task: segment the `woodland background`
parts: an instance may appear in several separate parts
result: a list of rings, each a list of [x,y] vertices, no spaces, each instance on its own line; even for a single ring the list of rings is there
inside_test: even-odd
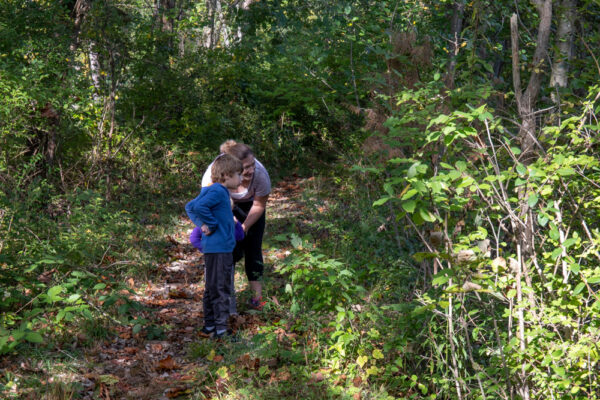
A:
[[[164,329],[139,316],[140,307],[126,281],[144,282],[155,273],[171,234],[182,229],[183,204],[197,192],[200,174],[226,138],[249,143],[276,183],[290,176],[314,177],[301,200],[316,215],[311,225],[272,219],[266,247],[290,247],[289,255],[270,266],[286,283],[269,293],[277,298],[265,311],[279,316],[263,326],[261,341],[277,348],[290,374],[268,390],[258,385],[246,393],[238,371],[214,369],[230,383],[221,398],[296,398],[295,385],[318,371],[320,390],[301,393],[306,398],[512,399],[598,399],[599,395],[600,177],[598,154],[600,3],[596,0],[473,1],[265,0],[0,0],[0,352],[5,360],[43,360],[39,369],[0,371],[0,391],[14,398],[44,392],[47,398],[79,398],[77,379],[44,380],[58,367],[74,370],[86,348],[113,335],[115,326],[130,326],[143,340],[164,335]],[[279,348],[275,326],[285,326],[312,340]],[[185,395],[197,399],[207,395],[192,383]]]

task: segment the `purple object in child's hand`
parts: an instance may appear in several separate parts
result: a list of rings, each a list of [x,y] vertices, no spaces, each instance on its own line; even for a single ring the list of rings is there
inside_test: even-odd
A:
[[[202,252],[203,250],[202,242],[202,238],[203,234],[201,228],[196,226],[193,230],[190,235],[190,241],[192,245]],[[245,235],[241,224],[238,220],[235,225],[235,233],[234,231],[236,241],[240,241],[244,239]]]

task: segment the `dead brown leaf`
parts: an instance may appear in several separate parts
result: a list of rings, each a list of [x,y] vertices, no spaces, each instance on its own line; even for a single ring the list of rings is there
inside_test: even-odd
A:
[[[309,382],[310,383],[314,383],[323,381],[325,378],[325,377],[321,371],[314,373],[311,374],[311,378]]]
[[[44,272],[37,277],[37,280],[44,283],[48,283],[51,281],[53,274],[57,271],[56,268],[54,268],[52,269]]]
[[[187,394],[191,393],[190,389],[186,387],[172,387],[174,388],[169,388],[165,390],[165,394],[167,398],[174,398]]]
[[[227,380],[223,378],[218,378],[215,383],[216,389],[219,392],[224,392],[226,389],[227,384]]]
[[[173,299],[189,299],[194,297],[193,294],[192,294],[180,289],[181,290],[173,290],[169,291],[169,297]]]
[[[214,356],[213,361],[217,363],[223,361],[224,357],[221,355],[215,355],[215,358]]]
[[[160,360],[156,368],[158,370],[169,370],[178,369],[179,367],[176,363],[174,359],[169,355],[164,359]]]
[[[362,384],[362,378],[359,376],[358,376],[353,379],[353,385],[356,387],[360,387]]]
[[[270,366],[268,367],[273,368],[277,366],[278,364],[278,360],[275,358],[274,358],[267,360],[265,363],[265,365]],[[258,357],[255,361],[256,364],[257,360],[259,363],[259,361]]]

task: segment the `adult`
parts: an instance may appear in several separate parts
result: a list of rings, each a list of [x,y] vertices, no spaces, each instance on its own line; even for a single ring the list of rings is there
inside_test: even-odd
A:
[[[230,190],[230,194],[235,204],[234,214],[241,223],[246,237],[237,244],[233,252],[234,262],[245,259],[245,270],[252,292],[252,296],[248,304],[252,309],[261,309],[264,304],[262,300],[262,279],[264,268],[262,249],[262,241],[264,233],[266,220],[266,208],[271,188],[270,177],[265,167],[255,159],[254,154],[249,146],[229,139],[220,146],[221,153],[227,153],[234,156],[240,160],[243,166],[242,181],[238,188]],[[202,178],[202,186],[208,186],[213,183],[210,179],[210,165]]]

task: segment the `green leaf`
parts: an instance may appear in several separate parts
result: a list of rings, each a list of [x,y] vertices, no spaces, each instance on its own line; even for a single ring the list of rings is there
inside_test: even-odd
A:
[[[415,200],[410,200],[402,202],[402,207],[405,211],[409,213],[413,213],[417,204]]]
[[[47,301],[50,302],[54,302],[56,301],[61,300],[61,297],[57,295],[59,294],[64,290],[62,286],[55,286],[51,288],[50,288],[47,293]]]
[[[30,342],[35,343],[43,343],[44,341],[42,337],[39,333],[34,331],[30,331],[25,334],[25,339]]]
[[[562,176],[570,176],[575,174],[575,172],[572,168],[566,167],[558,170],[557,171],[558,174]]]
[[[558,247],[560,248],[556,248],[551,254],[551,258],[554,260],[558,259],[558,258],[562,253],[562,248]]]
[[[585,284],[584,282],[580,282],[575,288],[573,292],[573,295],[577,295],[585,288]]]
[[[434,222],[436,219],[434,215],[426,209],[424,208],[419,208],[419,214],[424,221],[430,222]]]
[[[292,246],[297,249],[298,249],[302,248],[302,242],[301,238],[296,235],[292,235],[291,242]]]
[[[432,281],[432,285],[437,286],[442,285],[448,282],[450,278],[447,275],[443,274],[435,277]]]
[[[457,161],[455,165],[456,165],[456,169],[461,172],[462,172],[466,171],[467,167],[467,166],[466,162],[462,161]]]
[[[416,176],[417,174],[417,167],[419,164],[420,163],[415,163],[411,165],[407,172],[407,176],[408,178],[412,178]]]
[[[593,284],[600,283],[600,276],[594,276],[596,277],[592,277],[587,280],[587,281],[589,284]]]
[[[529,207],[533,208],[537,203],[539,199],[538,195],[534,193],[528,197],[528,203]]]
[[[374,359],[379,360],[379,359],[383,359],[384,357],[383,353],[379,349],[375,349],[372,354]]]
[[[392,198],[388,196],[379,199],[374,202],[372,206],[375,207],[379,206],[384,204]]]
[[[401,200],[407,200],[409,199],[418,193],[418,191],[414,189],[410,189],[402,196]]]
[[[356,361],[360,368],[363,368],[366,363],[367,363],[368,359],[368,357],[363,355],[361,356],[359,356]]]

